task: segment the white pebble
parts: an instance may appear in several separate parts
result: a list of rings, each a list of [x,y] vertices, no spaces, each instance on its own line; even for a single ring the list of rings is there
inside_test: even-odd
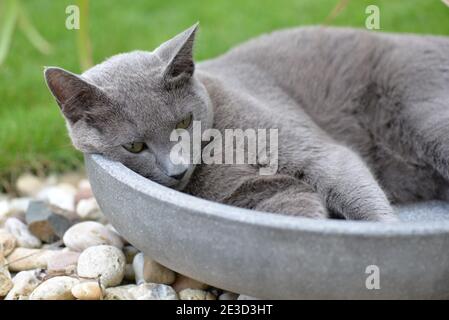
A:
[[[58,250],[51,256],[47,260],[47,267],[48,271],[53,272],[62,272],[67,275],[71,273],[76,270],[77,262],[81,253],[67,250]]]
[[[11,217],[6,220],[5,225],[6,230],[14,236],[17,240],[18,246],[26,248],[39,248],[42,244],[40,240],[36,237],[29,231],[27,226],[22,222],[19,219]]]
[[[29,174],[24,174],[17,179],[16,183],[16,187],[19,193],[20,194],[24,196],[35,196],[42,188],[44,184],[43,183],[39,178],[33,175]]]
[[[74,286],[71,291],[73,296],[78,299],[81,300],[101,300],[103,295],[102,290],[98,282],[94,281],[88,281],[86,282],[82,282]]]
[[[36,270],[22,271],[17,273],[13,279],[13,287],[5,298],[5,300],[23,300],[28,299],[28,297],[37,286],[42,283],[44,276],[45,278],[45,273],[40,269],[34,269]]]
[[[6,260],[0,255],[0,297],[2,297],[6,296],[13,286],[13,283],[8,268],[6,264]]]
[[[251,296],[240,294],[242,295],[239,295],[237,300],[258,300],[260,299]]]
[[[33,291],[29,297],[30,300],[74,300],[75,298],[71,291],[74,286],[79,283],[79,280],[71,277],[65,276],[58,276],[49,279],[43,282]]]
[[[15,249],[9,254],[7,258],[9,266],[9,271],[15,272],[36,269],[40,268],[43,269],[47,268],[47,262],[50,257],[55,254],[56,251],[50,250],[37,249],[19,248],[21,247]]]
[[[93,198],[83,199],[79,200],[79,201],[76,207],[76,214],[83,219],[95,220],[99,220],[103,218],[103,215],[101,211],[95,198],[91,197]]]
[[[136,287],[136,285],[126,285],[108,288],[105,289],[104,294],[104,300],[134,300],[135,298],[132,293],[132,289]]]
[[[105,300],[177,300],[178,298],[176,293],[173,288],[167,285],[150,283],[138,285],[127,285],[110,288],[105,290]]]
[[[11,199],[9,203],[9,207],[10,213],[21,213],[26,212],[27,208],[28,208],[29,204],[32,200],[32,199],[27,197],[23,197],[21,198],[17,198]]]
[[[195,289],[185,289],[179,292],[179,298],[182,300],[216,300],[216,297],[211,293],[203,290]]]
[[[89,247],[100,245],[111,245],[119,248],[123,248],[123,242],[118,235],[101,224],[97,222],[91,221],[86,221],[74,225],[65,232],[63,239],[65,246],[75,251],[82,251]]]
[[[91,188],[91,186],[89,180],[85,179],[81,179],[78,184],[78,189],[84,190],[86,189],[90,190]]]
[[[17,241],[15,237],[10,233],[4,229],[0,229],[0,256],[2,255],[5,257],[9,255],[14,249],[16,247]]]
[[[78,172],[70,172],[62,174],[58,178],[58,180],[60,184],[68,184],[76,188],[77,188],[80,182],[80,181],[84,179],[82,175]]]
[[[79,276],[94,279],[99,279],[102,286],[107,287],[115,286],[121,283],[125,272],[125,263],[126,265],[125,257],[122,251],[116,247],[107,245],[101,245],[88,248],[82,252],[78,260],[77,271]]]
[[[132,290],[135,299],[140,300],[178,300],[177,294],[174,289],[170,286],[162,284],[145,283],[147,284],[142,284],[137,286],[136,288]]]
[[[63,209],[70,211],[75,211],[75,196],[77,192],[76,188],[69,184],[65,183],[62,183],[55,186],[46,187],[40,191],[37,195],[37,199],[49,202],[51,204]]]
[[[5,199],[1,199],[0,202],[0,221],[3,221],[1,220],[6,219],[6,217],[10,211],[10,207],[9,200]]]
[[[48,186],[53,186],[57,184],[58,182],[58,176],[54,174],[50,174],[47,178],[46,176],[45,182],[45,185]]]

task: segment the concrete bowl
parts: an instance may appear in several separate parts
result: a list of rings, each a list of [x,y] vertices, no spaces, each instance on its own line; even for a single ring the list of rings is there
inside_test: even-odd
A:
[[[252,211],[220,204],[197,198],[159,185],[135,173],[119,163],[108,160],[98,155],[86,155],[86,167],[93,191],[103,212],[118,231],[133,245],[162,264],[173,270],[222,289],[267,299],[449,299],[449,204],[434,202],[409,206],[398,209],[402,222],[394,224],[333,220],[319,221]]]

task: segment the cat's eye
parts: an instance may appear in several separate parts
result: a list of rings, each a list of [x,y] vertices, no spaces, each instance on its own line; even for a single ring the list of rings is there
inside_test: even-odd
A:
[[[192,114],[189,114],[186,118],[176,124],[176,129],[186,129],[190,127],[192,120]]]
[[[132,153],[139,153],[141,152],[146,148],[146,144],[142,142],[131,142],[133,143],[129,143],[122,145],[126,150]]]

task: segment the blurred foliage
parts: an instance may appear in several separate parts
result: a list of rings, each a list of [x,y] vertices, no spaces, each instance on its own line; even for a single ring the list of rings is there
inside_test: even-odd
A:
[[[33,46],[39,51],[44,54],[49,54],[51,51],[51,46],[40,34],[29,19],[26,9],[20,0],[4,0],[1,6],[3,14],[2,13],[1,19],[3,23],[1,27],[0,42],[0,67],[7,56],[16,26],[23,32]]]

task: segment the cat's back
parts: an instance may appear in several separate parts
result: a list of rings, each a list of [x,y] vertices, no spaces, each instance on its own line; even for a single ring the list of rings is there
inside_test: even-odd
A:
[[[238,71],[250,65],[274,77],[281,82],[294,83],[304,78],[326,80],[323,78],[351,77],[358,82],[366,78],[379,61],[387,63],[390,55],[400,55],[405,63],[420,60],[425,56],[436,55],[439,64],[449,62],[449,37],[377,32],[360,29],[336,27],[314,26],[309,26],[279,30],[262,35],[236,46],[217,58],[205,61],[199,64],[198,69],[203,70],[211,70],[216,74],[248,77]]]
[[[222,128],[248,126],[264,117],[269,119],[261,127],[269,127],[274,124],[289,135],[304,126],[309,131],[300,138],[316,134],[315,124],[333,139],[356,150],[378,175],[386,189],[398,191],[394,198],[404,200],[415,193],[402,186],[409,186],[417,194],[430,195],[437,186],[428,179],[430,170],[413,166],[414,160],[406,146],[401,144],[395,131],[400,126],[391,126],[397,107],[433,94],[435,88],[449,87],[449,37],[444,37],[386,33],[346,28],[306,27],[277,31],[258,37],[236,47],[219,57],[199,64],[197,68],[207,76],[212,99],[216,108],[216,121]],[[397,188],[398,172],[403,185]]]
[[[319,120],[324,111],[329,112],[330,117],[334,117],[336,111],[348,105],[348,101],[356,97],[364,90],[374,84],[383,88],[405,86],[410,82],[421,83],[424,89],[430,83],[423,80],[431,77],[433,73],[444,72],[449,77],[447,70],[449,63],[449,37],[439,36],[427,36],[408,34],[394,34],[349,28],[312,26],[280,30],[262,35],[237,46],[217,58],[200,63],[197,68],[221,80],[224,84],[229,83],[240,89],[256,95],[264,94],[267,88],[280,89],[294,99],[315,119]],[[402,84],[392,83],[401,80]],[[259,87],[264,88],[258,92]]]
[[[443,52],[447,52],[449,48],[449,37],[444,36],[389,33],[370,31],[363,29],[344,27],[306,26],[279,30],[264,34],[237,45],[222,55],[214,59],[208,60],[200,64],[200,68],[206,68],[218,66],[223,64],[248,62],[267,67],[274,64],[279,61],[285,64],[292,59],[297,59],[301,57],[319,57],[323,54],[338,56],[347,55],[355,48],[359,49],[356,53],[360,53],[360,49],[367,51],[374,48],[386,51],[398,47],[419,49],[429,45],[437,47]]]
[[[300,65],[317,62],[326,63],[320,58],[331,54],[335,56],[342,55],[341,48],[347,47],[350,48],[356,43],[361,41],[367,41],[378,37],[357,29],[345,28],[332,28],[316,26],[309,26],[278,30],[258,36],[235,46],[225,53],[217,57],[198,64],[199,70],[213,70],[216,72],[225,74],[229,71],[244,64],[249,64],[260,67],[266,70],[283,70],[282,66],[288,66],[295,69]]]

